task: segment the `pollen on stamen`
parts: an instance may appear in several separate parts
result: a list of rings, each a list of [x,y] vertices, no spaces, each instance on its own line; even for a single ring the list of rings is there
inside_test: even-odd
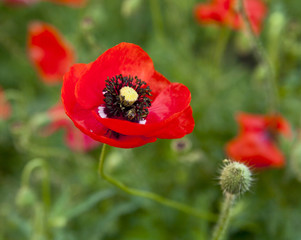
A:
[[[120,99],[123,105],[127,106],[131,106],[137,100],[139,96],[137,92],[131,87],[127,86],[120,88]]]
[[[149,86],[143,81],[136,76],[134,78],[131,76],[124,76],[121,74],[110,78],[108,77],[106,81],[106,85],[103,90],[104,102],[106,104],[100,105],[104,108],[99,110],[99,114],[101,117],[121,119],[138,123],[143,124],[149,112],[148,109],[151,105],[151,90]]]

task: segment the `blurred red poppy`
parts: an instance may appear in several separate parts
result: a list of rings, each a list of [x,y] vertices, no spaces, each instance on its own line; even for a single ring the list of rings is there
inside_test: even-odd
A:
[[[58,104],[50,109],[49,108],[48,115],[51,121],[51,124],[44,129],[44,134],[47,136],[52,134],[57,130],[62,128],[66,130],[65,141],[66,145],[71,149],[77,151],[87,151],[99,146],[99,143],[80,131],[80,130],[76,128],[72,122],[65,113],[64,107],[62,104]]]
[[[284,165],[284,156],[277,146],[277,137],[281,134],[287,137],[292,135],[289,123],[285,119],[279,115],[258,115],[243,113],[237,114],[237,120],[240,127],[240,131],[237,137],[230,141],[226,146],[226,151],[229,157],[236,161],[243,162],[249,165],[257,168],[266,167],[280,167]]]
[[[241,15],[237,12],[236,8],[237,0],[211,0],[211,2],[204,4],[202,3],[197,5],[194,10],[195,16],[198,22],[202,24],[217,24],[226,26],[230,27],[234,29],[240,29],[243,27],[243,23]],[[267,9],[266,5],[260,0],[244,0],[246,11],[254,33],[259,34],[261,30],[261,26],[264,19],[266,15]]]
[[[11,107],[8,101],[6,100],[5,93],[1,87],[0,88],[0,119],[1,119],[5,120],[9,118],[11,114]]]
[[[86,0],[47,0],[49,1],[60,4],[68,5],[74,7],[79,7],[83,6],[86,2]]]
[[[129,43],[122,43],[104,52],[96,61],[89,64],[75,64],[64,77],[64,81],[62,91],[62,98],[67,115],[71,118],[76,126],[82,131],[94,139],[112,146],[124,148],[131,148],[141,146],[147,143],[154,142],[158,138],[180,138],[187,134],[191,133],[194,127],[194,120],[192,116],[192,110],[190,106],[191,95],[187,87],[179,83],[172,83],[154,69],[153,63],[150,57],[139,46]]]
[[[71,47],[64,39],[60,33],[52,26],[48,24],[41,22],[33,22],[29,25],[28,32],[28,51],[29,57],[39,74],[41,78],[44,82],[49,84],[56,83],[61,81],[64,74],[74,62],[74,53]]]

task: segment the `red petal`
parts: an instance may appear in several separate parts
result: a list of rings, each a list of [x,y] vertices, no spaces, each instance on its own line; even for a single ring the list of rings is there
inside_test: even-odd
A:
[[[214,0],[207,4],[200,4],[196,6],[195,11],[195,16],[198,21],[203,24],[209,23],[213,23],[226,25],[234,29],[241,29],[243,26],[243,22],[240,13],[237,12],[235,6],[238,1],[232,0]],[[251,24],[252,29],[256,34],[260,33],[262,23],[266,15],[267,9],[264,3],[260,0],[245,0],[246,11]]]
[[[181,138],[188,134],[189,134],[193,131],[195,124],[192,114],[192,109],[189,105],[186,109],[178,118],[176,118],[166,125],[165,128],[154,133],[153,135],[159,138],[168,139]]]
[[[233,18],[234,12],[232,11],[233,5],[233,0],[216,0],[211,3],[207,4],[198,4],[195,9],[195,16],[198,21],[202,24],[211,23],[220,24],[224,24],[228,25],[230,20],[228,19]]]
[[[159,94],[149,109],[149,114],[146,119],[146,124],[141,124],[128,121],[124,120],[108,118],[101,118],[96,109],[94,112],[95,117],[104,125],[108,128],[116,132],[126,135],[142,135],[150,137],[157,137],[154,133],[163,129],[173,120],[181,116],[186,109],[189,105],[191,98],[190,92],[187,87],[182,84],[178,83],[172,83]]]
[[[10,103],[6,100],[5,93],[0,86],[0,119],[4,119],[5,120],[9,118],[11,114],[11,107]]]
[[[265,117],[262,115],[251,114],[245,113],[238,113],[236,116],[237,121],[239,124],[241,133],[256,132],[264,132],[266,129],[266,124]]]
[[[277,132],[282,134],[287,137],[292,137],[292,131],[289,123],[282,116],[278,115],[274,115],[270,116],[265,116],[265,123],[267,128],[271,128],[275,130]]]
[[[267,8],[265,4],[260,0],[247,0],[246,2],[245,0],[245,5],[248,17],[250,21],[252,29],[255,32],[253,33],[259,34],[260,32],[262,23],[265,17],[267,12]]]
[[[152,96],[151,97],[152,100],[156,98],[161,92],[164,89],[169,85],[171,84],[169,80],[166,78],[160,73],[156,71],[155,70],[153,76],[149,79],[147,83],[149,86],[150,87]]]
[[[72,7],[82,7],[86,2],[86,0],[48,0],[48,1],[60,4],[68,5]]]
[[[61,34],[53,27],[48,24],[40,22],[34,22],[29,25],[28,32],[28,51],[29,57],[33,64],[36,68],[41,77],[45,82],[50,83],[56,82],[62,80],[64,73],[68,71],[68,69],[74,61],[74,55],[73,51],[70,46],[63,38]]]
[[[86,108],[92,108],[101,105],[103,101],[103,97],[102,93],[105,87],[105,80],[119,74],[126,76],[130,75],[134,77],[136,76],[143,81],[148,82],[154,74],[153,62],[146,52],[144,52],[142,48],[134,44],[128,43],[121,43],[103,53],[96,61],[92,63],[90,70],[82,76],[81,80],[77,83],[75,95],[82,106]]]
[[[241,129],[240,130],[241,134],[252,132],[255,133],[253,132],[263,133],[269,130],[272,130],[279,133],[283,134],[284,136],[291,137],[292,133],[290,125],[282,116],[278,115],[262,115],[252,114],[242,113],[238,113],[236,117]]]
[[[72,121],[69,119],[73,127],[67,128],[67,132],[65,136],[65,141],[69,148],[76,151],[80,151],[83,152],[88,151],[98,146],[99,146],[100,143],[99,142],[94,140],[87,135],[83,133],[77,128],[73,125]]]
[[[78,128],[84,133],[94,139],[101,142],[108,144],[112,146],[126,148],[131,148],[141,146],[147,143],[156,141],[156,138],[152,137],[148,138],[143,136],[128,136],[120,135],[117,137],[112,133],[110,129],[106,127],[102,124],[95,118],[90,110],[84,109],[81,105],[77,103],[74,95],[75,87],[77,82],[81,77],[90,67],[90,65],[82,64],[75,64],[70,70],[64,77],[64,81],[62,91],[62,100],[64,104],[65,108],[67,114]]]
[[[261,167],[280,167],[284,165],[284,157],[280,150],[270,141],[264,140],[260,134],[246,134],[246,135],[238,137],[228,143],[226,147],[226,151],[230,158],[248,164],[248,165],[260,168]]]

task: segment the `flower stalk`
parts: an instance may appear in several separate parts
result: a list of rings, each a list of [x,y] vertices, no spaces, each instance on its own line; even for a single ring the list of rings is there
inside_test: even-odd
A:
[[[278,90],[277,86],[275,70],[264,48],[262,43],[253,30],[252,27],[251,23],[247,15],[245,4],[245,0],[239,0],[238,3],[238,9],[241,14],[244,25],[249,36],[258,59],[265,66],[267,79],[266,83],[267,93],[267,101],[269,105],[269,109],[272,113],[276,112],[278,103]]]
[[[47,164],[43,159],[37,158],[31,161],[26,165],[22,174],[21,181],[21,187],[24,188],[28,188],[30,184],[30,178],[34,169],[40,168],[43,170],[43,174],[42,189],[42,195],[44,207],[46,211],[49,209],[51,201],[50,194],[49,174],[49,170]]]
[[[207,212],[208,213],[198,211],[198,210],[187,205],[176,201],[165,198],[157,194],[150,192],[136,189],[128,187],[126,185],[119,181],[105,174],[104,169],[105,154],[106,148],[106,144],[103,144],[103,145],[99,161],[99,166],[98,171],[101,177],[113,185],[125,192],[132,195],[152,200],[168,207],[173,208],[185,213],[205,220],[213,222],[216,221],[216,217],[214,214]]]
[[[252,180],[251,172],[248,167],[241,163],[235,162],[225,159],[224,162],[224,166],[221,173],[220,180],[220,184],[225,196],[222,209],[219,218],[218,222],[213,232],[212,240],[222,240],[225,234],[228,227],[231,213],[231,210],[237,196],[249,190]]]
[[[214,231],[213,235],[212,240],[219,240],[223,239],[224,235],[229,224],[229,223],[231,208],[234,203],[235,199],[235,195],[227,193],[226,193],[223,204],[223,207],[219,217],[219,219]]]

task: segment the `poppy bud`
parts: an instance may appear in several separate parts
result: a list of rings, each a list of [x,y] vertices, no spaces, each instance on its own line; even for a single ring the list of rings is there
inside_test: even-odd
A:
[[[220,178],[220,183],[221,187],[224,192],[229,194],[236,195],[242,194],[247,191],[248,191],[251,185],[252,181],[252,174],[249,168],[245,165],[241,163],[232,161],[225,159],[224,161],[225,165],[223,169],[222,170]]]
[[[35,202],[36,198],[35,194],[34,193],[29,187],[25,186],[24,187],[20,187],[22,188],[18,191],[16,198],[16,204],[20,207],[25,207],[30,205]]]

